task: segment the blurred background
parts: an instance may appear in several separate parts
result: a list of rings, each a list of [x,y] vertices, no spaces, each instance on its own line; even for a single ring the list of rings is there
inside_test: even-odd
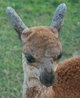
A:
[[[54,11],[55,11],[57,6],[61,3],[66,3],[67,7],[67,11],[63,27],[62,28],[60,35],[60,39],[63,47],[63,55],[61,61],[63,61],[63,60],[71,57],[74,56],[78,55],[80,52],[80,0],[0,0],[0,98],[22,98],[22,91],[23,77],[22,63],[21,56],[21,47],[22,49],[21,43],[18,38],[17,34],[16,33],[13,29],[9,22],[6,12],[6,7],[9,6],[13,7],[22,19],[24,22],[28,27],[45,25],[49,25],[53,16]]]

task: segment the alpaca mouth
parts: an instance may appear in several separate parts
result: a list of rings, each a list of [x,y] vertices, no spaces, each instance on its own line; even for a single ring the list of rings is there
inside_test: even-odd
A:
[[[56,82],[56,75],[54,74],[50,75],[42,74],[40,77],[40,82],[47,87],[54,85]]]

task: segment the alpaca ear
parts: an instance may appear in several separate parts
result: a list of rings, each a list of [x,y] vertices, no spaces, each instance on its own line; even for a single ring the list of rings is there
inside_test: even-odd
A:
[[[21,35],[22,33],[25,29],[28,30],[28,28],[21,19],[18,15],[13,8],[9,7],[7,7],[6,11],[9,18],[10,22],[15,30],[18,34],[18,35],[21,40]]]
[[[67,7],[66,7],[65,3],[63,3],[59,5],[56,10],[53,17],[51,22],[50,27],[53,28],[57,29],[58,32],[60,32],[61,27],[64,21],[64,19]]]

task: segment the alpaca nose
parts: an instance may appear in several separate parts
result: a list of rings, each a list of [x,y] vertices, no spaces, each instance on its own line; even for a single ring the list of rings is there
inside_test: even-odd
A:
[[[54,72],[50,73],[44,72],[40,75],[40,80],[42,84],[48,87],[54,84],[55,84],[56,80],[56,76]]]

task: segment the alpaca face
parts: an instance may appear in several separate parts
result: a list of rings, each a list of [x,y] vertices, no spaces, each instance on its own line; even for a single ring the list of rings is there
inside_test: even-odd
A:
[[[44,84],[46,86],[50,86],[55,83],[55,79],[56,81],[55,77],[56,63],[60,56],[62,52],[62,47],[60,42],[58,38],[58,32],[54,29],[49,28],[51,27],[40,26],[42,27],[33,27],[26,31],[27,30],[23,31],[23,32],[21,36],[22,42],[23,47],[22,48],[24,54],[26,58],[26,62],[27,62],[29,66],[33,66],[37,68],[39,72],[39,76],[40,76],[39,78],[42,84]]]

